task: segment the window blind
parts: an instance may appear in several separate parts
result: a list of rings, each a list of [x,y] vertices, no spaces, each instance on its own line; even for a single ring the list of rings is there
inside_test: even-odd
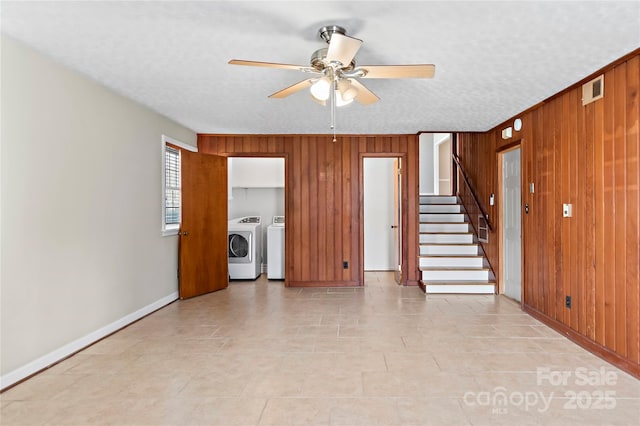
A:
[[[167,145],[165,152],[165,225],[180,224],[181,189],[180,174],[180,151]]]

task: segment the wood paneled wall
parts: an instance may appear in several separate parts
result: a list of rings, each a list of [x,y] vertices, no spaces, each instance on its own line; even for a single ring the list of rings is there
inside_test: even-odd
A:
[[[604,98],[583,107],[581,83],[522,113],[523,129],[508,140],[501,140],[501,129],[511,125],[513,119],[487,133],[458,135],[459,155],[466,170],[472,177],[481,199],[488,201],[489,194],[496,193],[497,203],[488,209],[495,225],[501,203],[498,182],[498,153],[504,146],[519,142],[522,150],[522,203],[530,206],[530,214],[522,213],[524,309],[589,349],[635,375],[640,377],[640,296],[639,285],[640,239],[639,155],[640,147],[639,127],[640,51],[636,51],[590,77],[586,81],[604,73]],[[495,233],[485,247],[495,272],[499,274],[498,242]],[[562,218],[562,203],[573,204],[573,218]],[[565,307],[565,296],[572,296],[572,308]],[[529,182],[535,183],[535,193],[529,193]]]
[[[285,212],[287,228],[286,237],[286,285],[291,286],[363,286],[363,273],[361,168],[363,156],[396,156],[405,157],[405,190],[403,196],[407,207],[404,222],[404,266],[406,285],[418,285],[418,218],[417,214],[418,192],[418,135],[364,136],[338,136],[336,143],[330,135],[223,135],[199,134],[198,139],[199,152],[227,156],[276,156],[285,157]],[[348,269],[342,268],[345,261],[350,265]]]

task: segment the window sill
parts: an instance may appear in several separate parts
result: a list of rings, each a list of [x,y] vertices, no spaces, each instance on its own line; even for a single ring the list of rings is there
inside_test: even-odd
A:
[[[179,229],[179,227],[174,227],[176,228],[167,228],[162,231],[162,236],[173,236],[178,235]]]

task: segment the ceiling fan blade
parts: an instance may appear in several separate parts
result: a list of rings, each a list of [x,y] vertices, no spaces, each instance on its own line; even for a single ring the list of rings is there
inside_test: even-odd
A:
[[[255,61],[232,59],[227,63],[234,65],[240,65],[262,67],[275,68],[296,70],[303,71],[307,71],[311,67],[299,65],[265,62]]]
[[[348,66],[352,61],[363,42],[363,41],[355,38],[343,35],[335,32],[331,37],[327,53],[326,60],[330,62],[335,61],[339,62],[345,66]]]
[[[312,84],[312,79],[307,79],[294,84],[286,88],[274,93],[268,96],[271,98],[284,98],[292,94],[302,90],[311,86]]]
[[[356,87],[358,91],[356,98],[355,96],[356,101],[363,105],[369,105],[375,103],[380,99],[376,95],[356,79],[350,79],[352,85]]]
[[[415,65],[364,65],[360,67],[366,70],[367,74],[361,78],[432,78],[435,73],[435,65],[429,64],[419,64]]]

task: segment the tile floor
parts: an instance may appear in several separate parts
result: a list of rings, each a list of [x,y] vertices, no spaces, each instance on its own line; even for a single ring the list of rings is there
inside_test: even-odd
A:
[[[1,394],[1,425],[90,425],[450,425],[541,424],[566,425],[636,424],[640,415],[640,382],[577,346],[524,313],[517,304],[501,296],[469,295],[432,295],[426,297],[419,289],[396,287],[390,273],[367,273],[364,289],[287,289],[278,281],[235,282],[226,290],[170,305],[8,391]]]

